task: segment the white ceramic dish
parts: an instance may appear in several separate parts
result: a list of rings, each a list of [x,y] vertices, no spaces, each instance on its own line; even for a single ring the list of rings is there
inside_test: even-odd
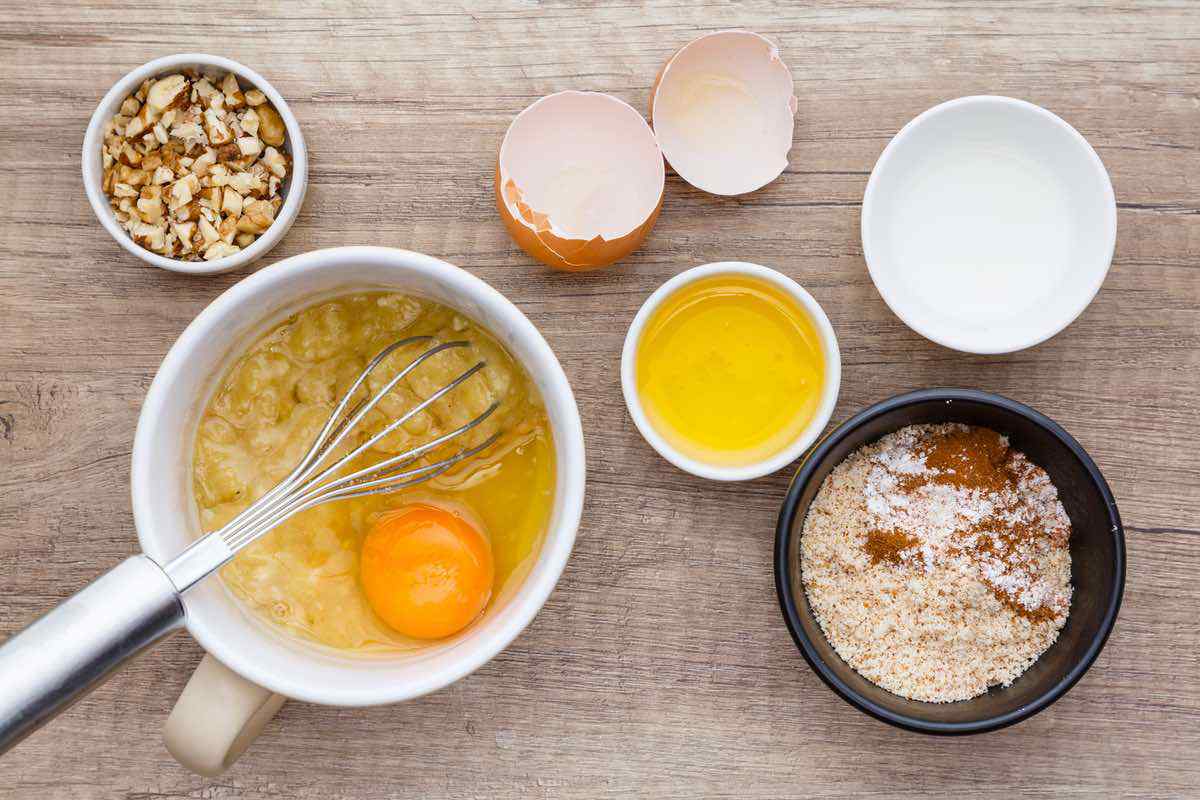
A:
[[[737,481],[754,479],[777,471],[802,455],[826,427],[836,404],[840,388],[841,360],[836,335],[824,311],[814,298],[796,282],[776,270],[748,262],[717,262],[688,269],[664,283],[644,303],[633,320],[624,342],[621,363],[621,384],[626,405],[641,435],[664,458],[679,468],[697,476],[720,481]],[[821,339],[826,369],[826,379],[817,411],[813,419],[796,440],[783,450],[770,458],[753,464],[737,466],[714,465],[700,461],[682,453],[668,442],[654,429],[643,410],[636,379],[636,349],[646,323],[665,299],[687,284],[716,275],[743,275],[769,282],[793,298],[809,315]]]
[[[307,186],[308,171],[307,152],[298,122],[281,95],[258,73],[239,63],[222,57],[196,53],[187,53],[163,57],[149,62],[130,72],[113,86],[100,102],[92,116],[85,135],[82,154],[82,171],[85,190],[92,209],[103,226],[126,251],[149,264],[172,271],[191,274],[215,274],[231,271],[252,263],[266,254],[279,242],[294,222],[303,201]],[[117,111],[124,100],[146,79],[170,74],[189,67],[236,74],[242,82],[262,91],[278,112],[286,127],[287,139],[283,148],[292,158],[292,169],[282,188],[284,202],[272,225],[248,247],[233,255],[211,261],[183,261],[160,256],[138,245],[118,223],[101,186],[103,174],[101,158],[105,124]]]
[[[1100,288],[1112,260],[1116,231],[1116,203],[1109,176],[1095,151],[1075,129],[1054,114],[1028,102],[997,96],[974,96],[945,102],[912,119],[889,143],[875,164],[864,196],[861,225],[863,249],[871,276],[884,301],[911,329],[946,347],[973,353],[1005,353],[1031,347],[1060,332],[1084,310]]]
[[[548,533],[536,562],[522,584],[488,610],[485,617],[462,634],[415,651],[386,657],[354,657],[284,636],[247,613],[215,577],[198,586],[184,597],[188,631],[220,665],[208,658],[188,686],[169,723],[169,747],[189,768],[211,775],[231,763],[283,701],[271,693],[310,702],[343,706],[362,706],[407,700],[443,687],[477,669],[507,646],[535,616],[555,585],[571,551],[580,519],[585,486],[584,445],[579,415],[568,381],[552,351],[532,323],[495,289],[453,265],[425,255],[390,248],[346,247],[309,252],[271,265],[231,287],[196,317],[167,354],[148,392],[138,422],[132,458],[132,497],[135,522],[143,551],[161,565],[176,555],[199,535],[190,476],[195,429],[204,406],[224,370],[251,341],[292,312],[327,297],[378,287],[409,292],[452,306],[484,325],[526,368],[543,396],[554,438],[557,466],[556,496]]]

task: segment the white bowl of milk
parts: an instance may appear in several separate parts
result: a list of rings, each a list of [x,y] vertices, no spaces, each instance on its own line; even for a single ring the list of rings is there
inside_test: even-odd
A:
[[[1036,345],[1064,329],[1087,307],[1101,286],[1111,262],[1115,245],[1116,203],[1109,175],[1095,151],[1073,127],[1051,112],[1024,101],[995,96],[971,96],[943,103],[914,118],[891,140],[874,167],[864,197],[861,228],[864,253],[872,279],[886,303],[911,328],[932,341],[960,351],[989,354],[1011,352]]]

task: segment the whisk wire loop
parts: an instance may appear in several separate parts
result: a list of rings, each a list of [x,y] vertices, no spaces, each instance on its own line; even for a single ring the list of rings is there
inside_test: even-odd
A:
[[[219,531],[221,538],[227,541],[234,539],[240,530],[252,527],[271,512],[280,498],[299,482],[304,480],[321,462],[323,455],[338,444],[350,429],[350,421],[355,420],[365,401],[360,401],[350,413],[344,416],[346,408],[373,372],[391,353],[402,347],[424,341],[435,341],[433,336],[415,336],[398,340],[387,346],[371,360],[343,395],[304,456],[287,476]],[[371,400],[373,404],[378,402],[398,381],[393,381]],[[410,368],[420,362],[414,361]]]
[[[289,474],[221,529],[202,538],[166,568],[170,575],[173,565],[188,561],[189,551],[196,551],[192,560],[216,561],[220,563],[187,564],[188,585],[220,566],[240,550],[289,518],[318,505],[336,500],[387,493],[427,481],[494,445],[501,437],[500,430],[478,442],[428,464],[416,464],[423,457],[481,425],[501,406],[498,400],[457,428],[342,476],[342,471],[417,415],[451,393],[487,366],[481,359],[326,466],[370,412],[411,373],[439,353],[456,348],[470,348],[472,343],[462,340],[442,342],[431,336],[415,336],[397,340],[380,351],[350,385],[302,458]],[[359,398],[361,388],[386,359],[400,348],[421,343],[430,345],[394,375],[378,391],[366,398]],[[224,544],[218,557],[204,555],[215,552],[213,538]]]

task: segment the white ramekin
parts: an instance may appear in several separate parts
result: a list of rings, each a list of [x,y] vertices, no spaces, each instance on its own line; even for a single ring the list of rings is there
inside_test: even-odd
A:
[[[438,259],[404,250],[375,247],[342,247],[311,252],[280,261],[236,283],[197,316],[169,351],[147,393],[138,423],[132,457],[132,503],[139,540],[145,553],[162,565],[178,554],[200,533],[191,485],[192,448],[199,418],[221,375],[251,341],[292,313],[322,299],[356,291],[386,289],[416,294],[454,307],[486,327],[528,371],[543,397],[554,440],[557,472],[554,504],[548,532],[534,565],[521,584],[503,593],[482,620],[463,633],[415,651],[385,656],[352,656],[287,637],[245,611],[215,577],[197,586],[184,597],[187,629],[200,645],[229,670],[209,669],[198,672],[184,695],[205,713],[179,711],[173,717],[180,732],[171,749],[189,766],[210,775],[232,761],[264,720],[260,715],[211,708],[242,698],[254,708],[278,709],[267,698],[272,693],[309,702],[342,706],[362,706],[403,701],[441,688],[473,672],[506,647],[531,621],[557,582],[572,549],[581,515],[585,484],[584,439],[575,400],[558,360],[533,324],[503,295],[466,271]]]
[[[717,262],[689,269],[664,283],[645,301],[632,322],[624,343],[621,362],[621,383],[626,405],[641,435],[663,457],[682,470],[704,478],[722,481],[736,481],[753,479],[775,472],[802,455],[826,427],[836,404],[840,388],[841,360],[836,336],[825,312],[813,297],[797,283],[776,270],[748,262]],[[825,382],[817,411],[810,423],[792,443],[774,456],[753,464],[736,466],[713,465],[690,457],[671,445],[652,426],[643,409],[636,382],[636,349],[644,328],[651,316],[668,297],[687,284],[716,275],[741,275],[760,279],[773,285],[795,300],[809,315],[820,338],[826,367]]]
[[[307,152],[299,124],[282,96],[258,73],[239,63],[226,58],[198,53],[183,53],[159,58],[134,69],[114,85],[100,102],[92,116],[84,138],[81,162],[84,186],[90,204],[99,221],[116,241],[129,253],[151,265],[176,272],[194,274],[216,274],[234,270],[254,262],[271,250],[282,238],[294,222],[303,201],[307,186],[308,172]],[[124,101],[146,79],[169,74],[190,67],[236,74],[244,82],[263,92],[278,112],[286,127],[287,139],[283,148],[292,158],[292,169],[282,188],[284,202],[272,225],[248,247],[230,256],[210,261],[183,261],[160,256],[138,245],[118,223],[102,188],[103,171],[101,158],[105,126]]]
[[[1110,177],[1095,150],[1077,130],[1052,112],[1026,101],[1000,96],[969,96],[947,101],[927,110],[908,122],[885,147],[873,168],[864,194],[861,218],[861,241],[870,276],[885,303],[908,327],[933,342],[959,351],[980,354],[1008,353],[1035,346],[1062,331],[1078,317],[1096,296],[1109,270],[1115,249],[1117,209]],[[897,236],[889,235],[888,225],[898,205],[912,202],[908,191],[921,176],[922,165],[963,141],[978,141],[995,148],[1007,146],[1017,149],[1063,187],[1064,211],[1071,215],[1077,241],[1067,261],[1064,277],[1043,303],[1034,304],[1003,319],[967,323],[942,314],[936,302],[909,288],[903,259],[897,256]],[[998,229],[1000,237],[1025,237],[1037,248],[1039,230]],[[981,193],[996,193],[1002,186],[980,184],[972,188]],[[929,221],[941,224],[951,236],[954,221],[933,219]],[[965,270],[972,266],[969,255],[963,258]]]

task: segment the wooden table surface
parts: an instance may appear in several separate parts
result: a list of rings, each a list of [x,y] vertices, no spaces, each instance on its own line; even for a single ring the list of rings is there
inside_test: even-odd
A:
[[[207,3],[181,9],[149,0],[50,4],[2,0],[0,57],[0,634],[8,634],[136,549],[128,490],[131,441],[142,398],[167,348],[197,312],[245,273],[197,279],[150,269],[121,250],[96,222],[80,187],[80,144],[96,102],[129,68],[167,53],[202,50],[232,57],[264,73],[293,105],[311,149],[310,193],[296,225],[265,262],[335,244],[393,245],[436,255],[465,267],[506,294],[546,333],[577,393],[590,451],[584,523],[569,567],[542,613],[505,653],[456,686],[404,705],[351,711],[290,702],[232,771],[207,781],[178,768],[160,741],[164,718],[201,651],[187,635],[176,635],[0,761],[0,798],[130,798],[927,797],[1200,797],[1200,454],[1194,433],[1200,401],[1200,9],[1195,2],[927,3],[535,3]],[[625,411],[617,378],[621,339],[639,304],[660,282],[690,266],[728,258],[762,262],[795,277],[825,306],[840,339],[845,367],[835,422],[884,397],[921,386],[958,385],[1003,392],[1060,420],[1092,454],[1111,482],[1127,526],[1129,570],[1123,609],[1112,638],[1088,675],[1054,707],[1013,729],[965,739],[933,739],[898,731],[853,710],[818,681],[796,651],[776,608],[771,559],[773,524],[791,471],[742,485],[712,484],[671,469],[641,440]],[[1022,97],[1059,113],[1089,139],[1109,169],[1120,205],[1116,259],[1100,294],[1076,324],[1042,346],[1007,357],[970,357],[929,344],[892,316],[870,283],[859,241],[859,207],[870,168],[890,137],[916,113],[949,98],[985,92]],[[538,96],[568,88],[605,90],[643,109],[654,74],[673,49],[704,32],[738,25],[774,36],[795,77],[799,106],[790,166],[779,180],[747,198],[713,198],[669,177],[663,213],[646,246],[620,266],[589,276],[556,275],[529,260],[506,236],[492,204],[492,158],[510,118]]]

